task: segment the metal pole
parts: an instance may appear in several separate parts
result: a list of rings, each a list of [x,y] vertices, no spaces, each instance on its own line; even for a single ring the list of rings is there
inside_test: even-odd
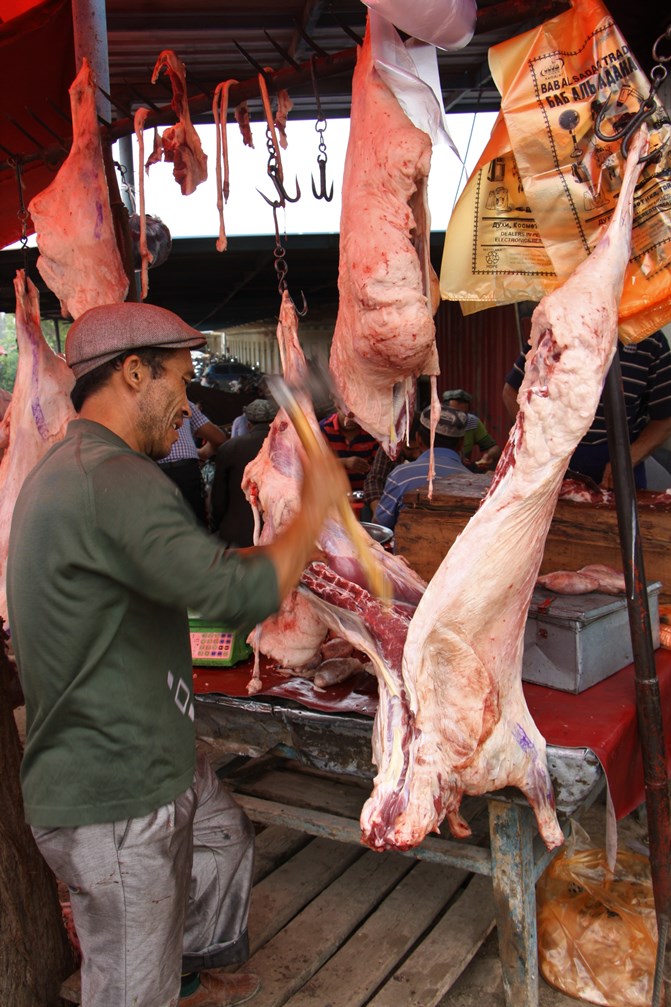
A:
[[[609,451],[613,477],[635,669],[635,691],[639,734],[642,750],[652,883],[657,919],[659,938],[654,1007],[659,1002],[666,941],[671,913],[671,825],[664,731],[659,685],[656,672],[644,566],[619,356],[616,354],[607,376],[604,391],[604,401]]]
[[[78,72],[81,67],[82,60],[85,56],[91,65],[98,85],[96,97],[96,105],[99,116],[109,124],[112,120],[111,105],[108,99],[101,93],[100,88],[109,94],[110,88],[106,12],[105,0],[72,0],[72,10],[76,68]]]

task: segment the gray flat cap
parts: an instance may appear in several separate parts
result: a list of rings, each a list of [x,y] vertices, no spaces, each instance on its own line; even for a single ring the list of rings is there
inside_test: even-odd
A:
[[[447,402],[451,400],[461,401],[470,404],[472,401],[472,395],[467,391],[462,388],[446,390],[442,395],[442,401]]]
[[[450,438],[457,438],[462,437],[467,428],[469,414],[443,405],[441,409],[440,419],[436,428],[436,433]],[[430,415],[431,409],[428,407],[421,412],[420,422],[425,428],[430,429]]]
[[[243,411],[248,420],[253,423],[271,423],[278,411],[278,407],[275,403],[265,399],[257,399],[242,407]]]
[[[77,378],[124,353],[145,347],[156,347],[169,349],[196,348],[206,344],[205,337],[172,312],[151,304],[131,302],[124,302],[94,307],[84,312],[69,329],[66,340],[66,361]]]

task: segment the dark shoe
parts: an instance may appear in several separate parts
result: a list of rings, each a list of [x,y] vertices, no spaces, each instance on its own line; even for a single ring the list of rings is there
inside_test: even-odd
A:
[[[192,995],[179,999],[179,1007],[234,1007],[247,1001],[253,997],[260,988],[260,980],[256,975],[245,973],[238,973],[228,974],[220,970],[200,972],[200,986]]]

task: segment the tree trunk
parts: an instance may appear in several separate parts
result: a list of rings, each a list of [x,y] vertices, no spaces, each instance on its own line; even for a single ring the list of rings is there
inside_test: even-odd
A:
[[[56,1007],[61,1003],[59,992],[61,983],[74,969],[73,956],[63,924],[54,876],[42,858],[25,821],[19,781],[19,768],[22,752],[13,712],[17,684],[15,672],[7,656],[6,637],[0,621],[0,907],[0,1004],[16,1007]]]

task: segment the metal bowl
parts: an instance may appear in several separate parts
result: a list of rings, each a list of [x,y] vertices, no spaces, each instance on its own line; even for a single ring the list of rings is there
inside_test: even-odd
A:
[[[382,545],[388,544],[393,539],[394,531],[384,526],[376,523],[363,521],[361,525],[375,541]]]

